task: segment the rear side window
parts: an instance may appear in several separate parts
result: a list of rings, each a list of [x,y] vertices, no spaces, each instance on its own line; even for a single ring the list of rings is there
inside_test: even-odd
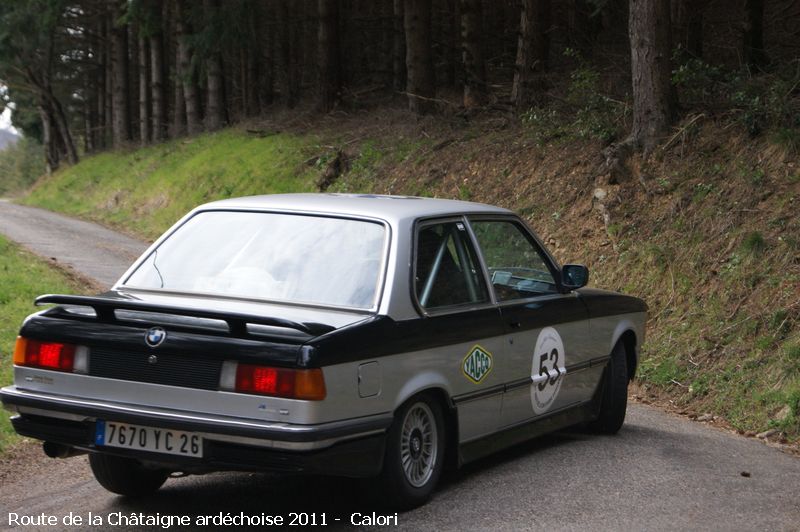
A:
[[[422,226],[418,231],[416,243],[415,286],[416,295],[421,306],[428,309],[485,302],[489,300],[488,294],[477,258],[463,222],[445,222]]]
[[[508,221],[471,220],[470,222],[483,255],[498,302],[503,301],[526,298],[538,295],[557,292],[557,286],[547,262],[536,244],[519,224]]]

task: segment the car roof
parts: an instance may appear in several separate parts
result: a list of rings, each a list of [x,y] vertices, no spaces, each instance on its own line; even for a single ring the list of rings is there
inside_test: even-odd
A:
[[[510,210],[485,204],[454,200],[401,196],[361,194],[314,193],[251,196],[217,201],[200,206],[197,210],[236,209],[249,210],[274,210],[346,215],[382,219],[391,223],[409,219],[464,214],[512,214]]]

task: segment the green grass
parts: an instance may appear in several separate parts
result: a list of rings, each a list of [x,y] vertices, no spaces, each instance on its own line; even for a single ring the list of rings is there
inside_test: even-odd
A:
[[[72,293],[85,291],[84,287],[26,251],[0,237],[0,384],[4,386],[12,382],[12,356],[15,339],[23,319],[36,310],[32,303],[36,296],[46,293]],[[0,453],[17,438],[12,429],[6,411],[0,412]]]
[[[59,172],[37,184],[24,203],[95,220],[150,239],[155,238],[192,208],[205,202],[232,197],[289,192],[312,191],[318,170],[302,163],[318,150],[313,136],[298,136],[282,133],[260,138],[235,129],[229,129],[217,133],[203,135],[190,139],[180,139],[134,151],[109,152],[86,158],[78,165]]]

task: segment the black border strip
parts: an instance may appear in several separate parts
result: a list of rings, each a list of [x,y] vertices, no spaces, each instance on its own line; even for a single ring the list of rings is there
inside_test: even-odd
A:
[[[452,397],[454,404],[457,404],[482,398],[513,390],[513,389],[528,386],[532,383],[530,376],[525,378],[519,379],[473,392],[471,392]],[[595,358],[576,364],[566,367],[567,375],[586,369],[600,365],[604,365],[611,359],[610,355]]]

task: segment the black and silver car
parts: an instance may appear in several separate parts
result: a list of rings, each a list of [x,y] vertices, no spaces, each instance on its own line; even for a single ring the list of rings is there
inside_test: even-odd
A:
[[[634,374],[644,334],[647,307],[640,299],[586,287],[588,270],[579,264],[560,267],[520,217],[502,208],[460,201],[367,195],[289,194],[218,201],[193,210],[153,244],[108,292],[95,297],[48,295],[36,299],[39,305],[56,304],[24,321],[14,352],[14,383],[0,392],[17,433],[44,441],[44,451],[53,458],[88,452],[94,476],[107,490],[132,497],[153,492],[174,472],[197,473],[224,470],[266,470],[379,478],[401,507],[426,501],[446,464],[459,465],[540,434],[580,423],[607,434],[618,431],[625,418],[627,384]]]

